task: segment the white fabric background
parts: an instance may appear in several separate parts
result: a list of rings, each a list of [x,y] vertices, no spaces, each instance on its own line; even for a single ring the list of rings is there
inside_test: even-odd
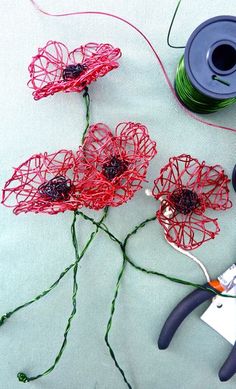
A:
[[[153,180],[170,156],[186,152],[210,164],[221,163],[230,176],[236,160],[235,155],[236,135],[202,125],[188,117],[175,102],[165,82],[159,66],[149,48],[136,32],[120,22],[102,16],[79,16],[64,18],[50,18],[36,12],[29,1],[2,0],[0,4],[1,22],[1,59],[0,66],[1,82],[0,105],[1,109],[0,176],[1,189],[13,172],[12,167],[17,166],[36,152],[77,149],[85,123],[82,96],[77,94],[60,94],[35,102],[26,84],[28,80],[27,68],[33,54],[50,39],[62,41],[72,49],[88,41],[108,42],[122,49],[123,54],[119,68],[89,87],[92,101],[92,122],[104,122],[113,128],[121,121],[139,121],[147,125],[152,138],[157,140],[159,152],[149,168],[149,181],[143,186],[151,187]],[[199,317],[204,307],[191,314],[176,335],[170,348],[164,352],[159,351],[156,344],[159,332],[172,307],[192,289],[136,272],[128,266],[120,290],[110,339],[118,360],[135,389],[203,388],[214,389],[224,387],[235,388],[236,378],[225,384],[219,382],[217,373],[232,346],[202,322]],[[117,246],[101,233],[81,263],[79,271],[78,313],[73,323],[66,350],[57,368],[49,376],[28,384],[29,389],[121,389],[126,387],[112,361],[103,339],[115,285],[122,259]],[[1,249],[0,272],[0,314],[5,313],[39,293],[50,285],[74,258],[70,235],[71,212],[55,216],[27,214],[16,217],[9,209],[0,206],[0,245]],[[15,377],[19,370],[35,376],[51,365],[61,344],[66,321],[71,309],[72,274],[70,272],[53,292],[39,302],[13,316],[0,330],[0,389],[17,389],[22,387]],[[72,0],[39,0],[40,6],[52,12],[61,12],[81,10],[97,10],[111,12],[127,18],[146,33],[157,49],[172,80],[182,51],[170,49],[166,43],[167,31],[177,0],[118,1]],[[154,221],[130,242],[129,251],[135,261],[144,266],[186,279],[201,283],[205,281],[197,266],[176,252],[164,242],[162,228]],[[215,239],[194,251],[207,267],[213,278],[235,261],[235,222],[236,212],[234,208],[226,212],[213,213],[219,219],[222,233]],[[172,34],[172,42],[182,45],[196,26],[209,17],[221,14],[235,14],[235,1],[201,0],[188,2],[183,0]],[[122,239],[135,225],[156,212],[156,201],[146,197],[143,189],[128,204],[109,211],[108,224],[114,233]],[[206,118],[218,123],[236,126],[235,106]],[[90,226],[82,221],[78,230],[81,241],[85,243]],[[235,203],[235,194],[231,188],[231,199]]]

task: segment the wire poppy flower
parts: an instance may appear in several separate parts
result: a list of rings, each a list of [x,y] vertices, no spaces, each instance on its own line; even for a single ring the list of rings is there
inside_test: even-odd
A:
[[[156,214],[157,218],[165,231],[167,240],[186,250],[194,249],[200,246],[205,242],[213,238],[219,233],[220,229],[216,218],[210,218],[204,213],[208,208],[216,211],[229,209],[233,205],[229,199],[229,191],[228,184],[230,180],[224,172],[220,165],[210,166],[206,165],[204,161],[201,163],[196,159],[188,155],[183,154],[169,159],[169,163],[162,168],[160,172],[160,176],[154,181],[153,196],[161,201],[160,207]]]
[[[72,151],[61,150],[52,154],[47,153],[34,155],[15,169],[12,177],[7,181],[3,190],[2,202],[5,206],[14,208],[13,212],[17,215],[22,212],[26,213],[28,212],[54,214],[68,210],[75,210],[83,205],[78,197],[76,189],[78,183],[75,157]]]
[[[109,206],[115,207],[121,205],[129,200],[134,194],[138,190],[142,188],[142,183],[145,179],[149,162],[156,154],[156,143],[150,139],[146,126],[139,123],[126,122],[117,125],[114,136],[107,125],[101,123],[90,126],[83,144],[79,149],[77,153],[77,163],[80,175],[80,198],[85,206],[97,210]]]
[[[48,41],[45,47],[38,49],[38,54],[34,56],[29,67],[30,79],[27,85],[34,90],[33,94],[35,101],[58,92],[81,92],[91,83],[119,66],[117,61],[121,56],[121,52],[119,48],[115,48],[109,44],[90,43],[75,49],[71,53],[63,43],[54,41]]]

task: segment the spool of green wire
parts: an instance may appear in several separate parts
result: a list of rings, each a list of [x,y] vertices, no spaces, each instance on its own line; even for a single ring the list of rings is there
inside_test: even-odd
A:
[[[176,92],[180,102],[190,110],[196,113],[206,114],[215,112],[230,106],[236,102],[236,17],[232,16],[217,16],[206,21],[196,28],[190,37],[187,43],[184,54],[181,58],[177,68],[175,83]]]
[[[179,62],[177,69],[175,81],[175,89],[178,97],[181,102],[190,110],[196,113],[204,114],[216,112],[235,103],[236,103],[236,97],[224,99],[215,99],[208,96],[202,93],[193,86],[189,79],[185,69],[184,62],[184,56],[182,56]]]

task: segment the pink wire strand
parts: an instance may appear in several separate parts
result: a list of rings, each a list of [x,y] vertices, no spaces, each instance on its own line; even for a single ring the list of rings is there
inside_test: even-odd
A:
[[[38,5],[35,0],[30,0],[31,2],[38,11],[48,16],[57,17],[62,17],[91,14],[94,15],[99,15],[111,17],[120,21],[126,24],[132,28],[141,35],[151,49],[157,60],[160,66],[163,73],[165,79],[170,89],[173,96],[174,96],[175,100],[184,112],[189,116],[195,120],[203,124],[213,127],[229,131],[236,132],[235,128],[228,127],[210,122],[204,120],[198,117],[189,111],[180,103],[178,99],[174,88],[166,71],[163,63],[153,45],[144,33],[137,27],[133,24],[127,20],[117,15],[105,12],[99,11],[81,11],[71,12],[59,14],[53,14],[43,10]]]

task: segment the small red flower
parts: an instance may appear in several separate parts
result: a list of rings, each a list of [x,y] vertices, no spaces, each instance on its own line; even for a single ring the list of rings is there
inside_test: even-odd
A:
[[[99,123],[90,127],[84,142],[77,154],[79,171],[81,176],[80,185],[80,197],[85,206],[97,210],[109,206],[118,206],[128,201],[134,194],[138,190],[142,188],[141,184],[145,179],[149,162],[156,155],[156,143],[150,139],[147,129],[143,124],[128,122],[126,123],[120,123],[116,128],[114,136],[106,125]]]
[[[29,66],[30,78],[28,86],[34,90],[33,94],[35,101],[61,91],[66,92],[80,92],[92,82],[105,75],[112,70],[119,66],[117,61],[121,56],[121,52],[119,48],[115,48],[109,44],[105,44],[89,43],[74,50],[70,53],[66,46],[62,43],[54,41],[49,41],[44,48],[38,48],[38,54],[34,56]]]
[[[22,212],[26,213],[29,212],[55,214],[69,210],[75,210],[83,205],[82,204],[76,190],[78,182],[77,181],[78,174],[76,169],[75,156],[71,151],[63,150],[52,154],[37,154],[33,156],[16,168],[12,177],[7,181],[3,190],[2,202],[5,206],[14,208],[13,212],[17,215]]]
[[[162,168],[160,172],[160,176],[154,181],[153,196],[161,201],[160,209],[157,212],[157,218],[165,231],[166,237],[169,241],[186,250],[195,249],[208,240],[213,239],[220,230],[217,219],[212,219],[204,214],[207,209],[218,210],[225,210],[231,207],[232,203],[229,199],[229,190],[228,186],[229,180],[220,165],[209,166],[188,155],[183,154],[177,157],[170,158],[169,163]]]

